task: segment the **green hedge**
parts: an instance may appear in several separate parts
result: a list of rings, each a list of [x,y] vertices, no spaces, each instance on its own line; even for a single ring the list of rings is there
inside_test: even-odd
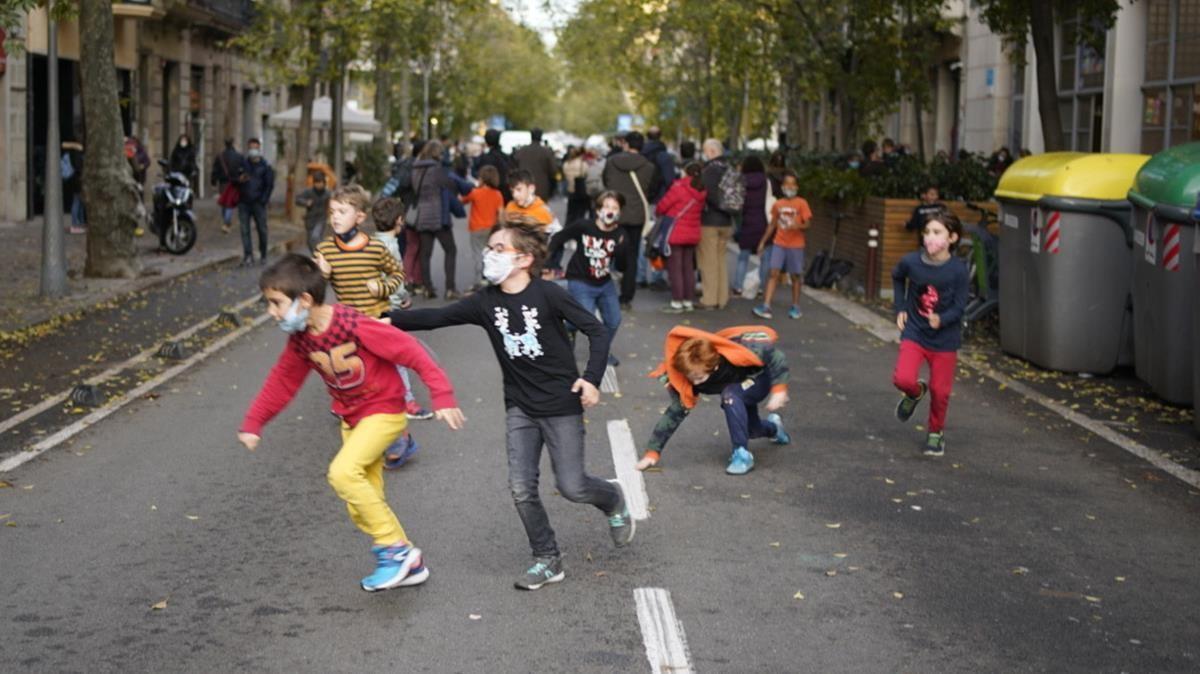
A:
[[[900,156],[889,162],[883,174],[869,178],[862,177],[856,169],[849,168],[843,156],[793,153],[788,158],[788,164],[798,175],[802,193],[814,198],[837,202],[860,203],[869,197],[915,199],[922,188],[929,184],[937,184],[942,200],[981,201],[991,199],[998,180],[987,171],[983,155],[965,154],[956,162],[939,156],[928,164],[911,155]]]

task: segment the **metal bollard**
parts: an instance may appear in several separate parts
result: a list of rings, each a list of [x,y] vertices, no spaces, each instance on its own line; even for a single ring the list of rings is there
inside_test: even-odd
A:
[[[161,358],[173,360],[182,360],[187,357],[187,349],[185,343],[178,341],[167,341],[162,344],[157,355]]]
[[[74,387],[69,396],[70,401],[77,407],[99,407],[104,403],[105,399],[104,395],[96,386],[88,384],[79,384]]]
[[[866,300],[874,300],[878,298],[878,262],[879,230],[875,228],[871,228],[868,232],[868,242],[866,278]]]

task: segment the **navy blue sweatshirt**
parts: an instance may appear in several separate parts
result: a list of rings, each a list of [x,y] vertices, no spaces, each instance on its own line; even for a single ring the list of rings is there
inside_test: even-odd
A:
[[[908,316],[901,338],[911,340],[932,351],[957,351],[961,345],[961,322],[968,296],[968,268],[962,260],[954,256],[942,263],[936,264],[927,259],[923,251],[915,251],[904,256],[892,272],[895,307],[895,313],[907,312]],[[931,327],[927,316],[930,312],[940,315],[941,327],[936,330]]]

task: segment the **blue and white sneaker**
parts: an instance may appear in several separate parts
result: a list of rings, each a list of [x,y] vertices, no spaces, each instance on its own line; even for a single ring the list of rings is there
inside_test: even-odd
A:
[[[539,589],[547,584],[560,582],[565,578],[560,557],[539,557],[535,559],[534,564],[521,574],[514,584],[517,589],[532,591]]]
[[[384,468],[388,470],[395,470],[400,468],[412,458],[419,450],[420,446],[410,433],[402,436],[385,452]]]
[[[375,592],[400,587],[418,585],[426,581],[429,575],[429,569],[424,565],[421,550],[406,544],[391,546],[372,546],[372,552],[377,558],[376,570],[370,575],[362,579],[361,584],[362,589],[369,592]]]
[[[733,451],[726,469],[727,474],[734,475],[742,475],[748,473],[754,467],[754,458],[752,454],[743,447],[737,447]]]
[[[759,318],[768,319],[768,320],[773,318],[773,314],[770,307],[766,304],[763,304],[756,306],[752,309],[752,313]]]
[[[767,416],[767,421],[775,425],[777,431],[775,435],[772,439],[773,444],[784,445],[790,444],[791,440],[790,436],[784,428],[780,415],[776,413],[772,413]]]

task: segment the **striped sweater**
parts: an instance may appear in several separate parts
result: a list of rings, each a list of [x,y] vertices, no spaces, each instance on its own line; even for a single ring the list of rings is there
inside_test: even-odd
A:
[[[321,254],[332,268],[329,279],[340,303],[347,305],[369,316],[378,317],[390,310],[389,297],[399,289],[404,279],[403,269],[382,243],[362,233],[348,245],[332,235],[317,245],[316,252]],[[379,283],[378,293],[371,293],[366,286],[369,280],[375,280]]]

